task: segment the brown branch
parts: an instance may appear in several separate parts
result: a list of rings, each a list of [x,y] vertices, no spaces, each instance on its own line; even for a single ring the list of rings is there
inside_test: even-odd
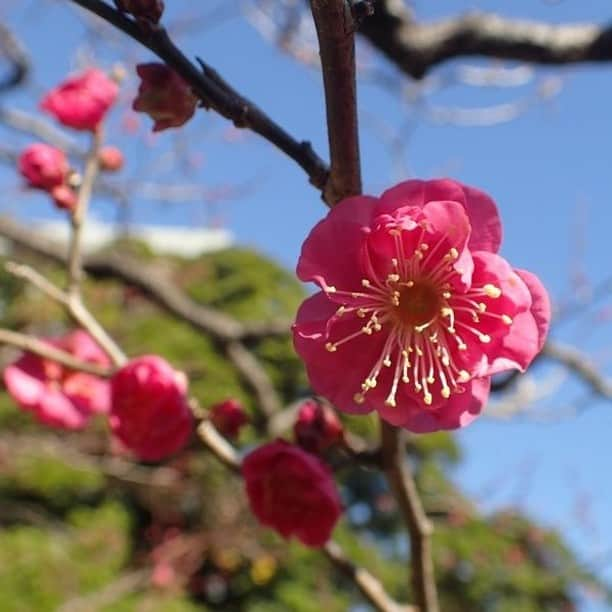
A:
[[[586,62],[603,62],[612,60],[612,28],[588,24],[575,24],[557,25],[532,21],[507,19],[493,14],[474,13],[430,23],[418,23],[414,20],[412,12],[402,0],[376,0],[374,15],[364,20],[359,32],[405,73],[417,79],[423,78],[429,70],[452,57],[475,56],[559,65]]]
[[[318,37],[325,92],[326,112],[331,164],[330,176],[324,191],[324,200],[331,205],[348,196],[359,194],[361,190],[355,71],[354,24],[349,4],[346,0],[311,0],[311,7]]]
[[[66,367],[75,370],[84,372],[103,377],[109,377],[113,374],[111,369],[97,364],[82,361],[76,358],[71,354],[56,348],[43,341],[33,337],[6,329],[0,329],[0,344],[10,345],[25,351],[33,353],[47,359],[57,362]]]
[[[29,58],[24,48],[11,31],[5,24],[0,23],[0,52],[10,63],[10,68],[9,72],[4,78],[0,80],[0,93],[11,89],[21,84],[26,78],[30,68]]]
[[[352,580],[369,603],[373,605],[378,612],[419,612],[415,607],[408,605],[401,605],[390,598],[379,581],[365,569],[354,565],[346,556],[336,542],[330,541],[325,546],[323,550],[330,561],[344,574]]]
[[[258,134],[281,150],[298,164],[307,174],[311,183],[322,191],[327,181],[328,169],[324,161],[316,155],[309,142],[296,140],[255,105],[231,87],[209,66],[199,60],[200,68],[191,62],[175,45],[163,27],[150,27],[147,32],[121,13],[100,0],[71,0],[76,4],[95,14],[149,49],[185,79],[190,85],[205,107],[211,109],[233,122],[236,127],[247,128]]]
[[[198,436],[203,443],[224,466],[236,473],[240,475],[240,460],[237,452],[227,440],[220,435],[211,422],[207,420],[203,420],[198,426],[197,431]]]
[[[68,275],[67,293],[71,299],[80,299],[80,283],[82,275],[82,231],[92,194],[95,181],[99,171],[99,151],[103,140],[101,129],[97,128],[91,136],[91,145],[87,155],[82,181],[79,187],[76,205],[70,216],[71,233],[68,251],[67,271]]]
[[[383,466],[388,481],[399,506],[401,513],[408,528],[411,545],[411,561],[413,594],[420,612],[438,612],[439,608],[438,604],[431,546],[432,524],[425,514],[415,483],[406,463],[405,446],[399,429],[381,420],[381,445]]]
[[[591,389],[596,394],[606,399],[612,399],[612,382],[602,375],[594,366],[590,361],[589,357],[574,347],[554,342],[549,340],[542,349],[542,355],[559,362],[572,372],[578,375]]]
[[[259,362],[253,355],[242,343],[237,341],[232,341],[224,344],[224,350],[226,355],[245,380],[248,380],[250,386],[256,397],[262,418],[259,426],[262,428],[274,414],[280,411],[282,407],[279,397],[268,375],[265,370]]]

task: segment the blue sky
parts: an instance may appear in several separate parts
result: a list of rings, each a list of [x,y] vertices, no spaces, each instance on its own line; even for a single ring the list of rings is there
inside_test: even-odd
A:
[[[537,70],[532,82],[521,88],[488,89],[460,86],[450,87],[427,98],[430,104],[470,108],[506,103],[533,96],[536,85],[546,78],[561,79],[562,90],[550,100],[536,102],[512,122],[491,127],[466,127],[433,124],[424,120],[404,98],[369,82],[359,83],[364,190],[375,195],[401,178],[388,147],[380,139],[381,129],[406,136],[402,143],[409,171],[419,177],[449,175],[488,191],[497,200],[506,231],[502,253],[515,265],[538,273],[558,303],[572,297],[572,277],[583,271],[592,285],[612,275],[612,257],[607,249],[612,221],[611,120],[612,64]],[[610,433],[612,429],[612,404],[585,399],[577,415],[567,415],[567,403],[585,395],[580,384],[568,382],[542,406],[547,422],[526,416],[507,423],[483,418],[459,434],[466,459],[455,475],[459,483],[478,498],[485,509],[516,504],[547,524],[560,528],[587,563],[612,550],[612,514]],[[295,265],[302,240],[326,210],[299,167],[255,135],[241,134],[237,142],[227,142],[235,135],[225,121],[202,111],[185,130],[162,134],[151,143],[144,117],[140,134],[127,139],[119,124],[136,85],[129,79],[124,89],[126,103],[115,111],[109,137],[127,150],[126,176],[141,180],[198,182],[210,188],[237,184],[245,187],[243,197],[214,204],[186,203],[168,205],[135,199],[132,214],[136,221],[194,225],[220,218],[241,243],[254,246],[291,268]],[[182,33],[186,50],[203,58],[299,139],[309,139],[322,157],[328,157],[322,93],[319,74],[282,55],[242,18],[210,19],[202,34]],[[0,13],[21,34],[36,67],[26,95],[7,96],[2,102],[32,111],[40,94],[76,66],[75,49],[83,59],[92,53],[83,40],[82,15],[68,2],[8,1]],[[557,22],[593,20],[604,24],[610,15],[608,2],[517,0],[512,2],[441,0],[434,2],[414,1],[417,15],[424,18],[442,17],[472,8]],[[552,332],[555,339],[578,344],[609,373],[610,323],[597,317],[599,310],[591,308],[583,317]],[[153,61],[152,55],[133,44],[121,45],[118,38],[89,37],[96,61],[107,68],[121,58],[130,74],[136,61]],[[27,218],[49,215],[45,200],[36,194],[3,201],[3,209]],[[379,60],[373,51],[362,45],[358,56],[371,67],[381,69],[399,92],[406,80]],[[19,192],[19,182],[12,172],[0,168],[0,182],[7,196]],[[112,203],[99,200],[93,211],[100,218],[113,219],[116,211]],[[175,0],[169,18],[188,10],[201,15],[187,0]],[[186,151],[188,164],[172,165],[170,152]],[[453,62],[438,69],[435,74],[450,75],[461,62]],[[609,608],[585,601],[584,612],[600,612]],[[10,144],[27,143],[27,139],[2,131]],[[238,14],[239,2],[230,1],[228,12]],[[468,60],[470,66],[490,66],[487,62]],[[602,570],[612,579],[611,562]]]

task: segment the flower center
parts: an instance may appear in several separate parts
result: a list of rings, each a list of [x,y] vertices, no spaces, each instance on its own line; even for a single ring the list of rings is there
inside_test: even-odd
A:
[[[429,283],[423,282],[413,284],[401,287],[399,291],[398,304],[395,306],[394,313],[401,323],[407,324],[421,330],[429,326],[437,317],[440,311],[442,304],[439,293],[435,286]]]

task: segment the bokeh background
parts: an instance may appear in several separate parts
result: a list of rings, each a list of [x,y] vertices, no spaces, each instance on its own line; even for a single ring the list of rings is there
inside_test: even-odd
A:
[[[360,115],[364,192],[376,194],[403,178],[451,176],[489,192],[499,204],[505,232],[502,254],[516,266],[536,271],[552,295],[557,312],[551,338],[578,347],[605,379],[610,372],[611,315],[609,300],[612,173],[609,64],[546,68],[473,59],[445,63],[420,82],[410,81],[363,41],[358,46]],[[151,135],[149,119],[129,111],[137,87],[134,64],[155,59],[147,52],[66,1],[3,1],[0,18],[26,49],[33,67],[26,84],[0,97],[1,211],[24,222],[65,219],[40,194],[24,190],[10,157],[33,139],[5,119],[16,111],[37,115],[40,95],[74,69],[92,63],[109,69],[120,64],[127,74],[108,128],[108,140],[124,150],[127,166],[114,180],[122,197],[97,194],[92,207],[92,217],[123,230],[146,224],[222,230],[234,248],[184,260],[171,256],[162,260],[141,244],[122,244],[133,255],[173,269],[176,282],[197,299],[249,320],[292,315],[305,290],[291,278],[302,240],[327,210],[298,167],[267,143],[203,110],[184,129]],[[612,580],[611,404],[560,364],[544,359],[506,393],[493,397],[488,412],[474,424],[452,436],[416,438],[414,445],[423,485],[447,500],[441,521],[438,565],[443,568],[447,610],[577,610],[591,612],[610,610],[604,582]],[[339,596],[325,579],[325,564],[293,545],[287,553],[281,542],[250,527],[243,542],[231,537],[232,527],[246,519],[231,509],[239,484],[230,484],[218,467],[195,451],[169,467],[183,475],[177,495],[207,509],[205,535],[192,528],[190,510],[181,506],[181,516],[167,515],[167,498],[152,486],[128,485],[104,463],[97,429],[80,446],[79,454],[96,457],[86,469],[61,460],[35,454],[37,430],[3,396],[0,428],[0,610],[48,610],[116,584],[128,566],[147,566],[160,543],[179,534],[185,550],[207,550],[181,570],[190,579],[158,608],[142,585],[110,603],[108,609],[193,609],[264,610],[361,609],[347,590]],[[285,41],[279,34],[300,2],[168,0],[165,23],[189,56],[198,55],[299,139],[308,139],[324,158],[327,150],[323,96],[312,32],[304,18]],[[92,284],[90,297],[101,305],[98,313],[132,354],[156,351],[186,368],[203,405],[236,395],[251,408],[252,399],[206,341],[113,283]],[[407,554],[380,484],[370,475],[349,470],[342,478],[349,511],[343,534],[357,558],[373,548],[381,557],[379,570],[398,593],[407,594],[401,567],[387,560]],[[550,22],[590,21],[603,24],[610,18],[609,2],[518,0],[512,2],[412,1],[418,19],[446,17],[473,9]],[[4,276],[2,311],[5,326],[46,331],[61,328],[62,313]],[[270,340],[258,348],[288,404],[307,391],[300,367],[285,340]],[[574,603],[537,600],[546,574]],[[314,609],[307,594],[314,584],[323,592]],[[540,546],[549,557],[538,564],[528,555]],[[253,430],[240,439],[245,448],[258,439]],[[373,423],[354,425],[373,436]],[[499,554],[498,565],[485,556]],[[558,552],[561,540],[570,552]]]

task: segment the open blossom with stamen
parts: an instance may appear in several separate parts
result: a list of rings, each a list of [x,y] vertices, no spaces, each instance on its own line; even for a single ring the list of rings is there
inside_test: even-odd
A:
[[[313,390],[331,400],[339,409],[352,413],[368,413],[376,409],[386,421],[418,433],[465,426],[478,416],[488,397],[491,375],[509,369],[524,370],[543,346],[550,318],[550,306],[546,290],[532,273],[514,269],[497,253],[501,240],[501,227],[496,205],[485,193],[452,180],[406,181],[383,193],[380,198],[361,196],[344,199],[312,230],[303,246],[296,274],[304,281],[315,281],[323,290],[306,300],[299,310],[293,331],[295,348],[305,363]]]

